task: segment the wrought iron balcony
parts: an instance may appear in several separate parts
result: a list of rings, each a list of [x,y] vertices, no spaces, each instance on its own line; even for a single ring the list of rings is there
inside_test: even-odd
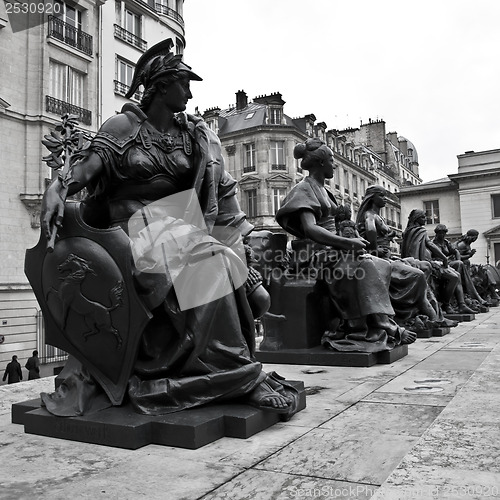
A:
[[[272,164],[271,167],[272,170],[286,170],[286,165],[284,164]]]
[[[92,36],[54,16],[49,16],[48,20],[49,36],[75,48],[90,56],[93,54],[93,38]]]
[[[61,116],[67,113],[70,114],[74,114],[79,116],[79,121],[84,124],[91,125],[92,121],[92,115],[91,111],[77,106],[50,96],[46,95],[46,111]]]
[[[114,92],[119,95],[124,96],[126,95],[130,87],[130,86],[121,82],[117,80],[114,80]],[[136,91],[133,97],[134,100],[140,101],[142,98],[143,93],[140,91]]]
[[[179,14],[174,10],[164,5],[159,3],[155,3],[155,8],[157,12],[173,19],[178,22],[181,26],[184,26],[184,22],[182,16]]]
[[[147,50],[147,42],[136,35],[130,32],[118,25],[114,23],[114,35],[115,37],[124,41],[134,46],[143,52]]]

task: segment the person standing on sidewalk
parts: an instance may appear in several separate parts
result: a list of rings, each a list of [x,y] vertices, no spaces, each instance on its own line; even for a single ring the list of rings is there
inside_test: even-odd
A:
[[[17,355],[12,355],[12,361],[7,364],[3,378],[4,382],[8,377],[8,384],[16,383],[22,380],[22,373],[21,366],[17,360]]]
[[[25,367],[28,371],[29,373],[28,380],[40,379],[40,361],[38,357],[38,351],[34,349],[32,357],[29,358],[26,363]]]

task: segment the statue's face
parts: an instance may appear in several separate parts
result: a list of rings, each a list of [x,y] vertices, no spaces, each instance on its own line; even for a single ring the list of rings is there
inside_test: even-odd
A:
[[[165,89],[165,93],[163,94],[163,101],[170,110],[175,113],[185,111],[188,101],[193,97],[190,90],[190,80],[187,78],[180,78],[170,83]]]
[[[420,214],[416,220],[416,223],[422,226],[425,225],[426,221],[426,217],[425,214]]]
[[[373,204],[378,207],[382,207],[386,206],[387,200],[385,194],[381,193],[375,193],[373,197]]]
[[[333,153],[331,149],[325,146],[324,148],[325,152],[325,158],[323,161],[323,167],[325,175],[325,178],[329,179],[333,178],[335,167],[334,161],[334,157]]]
[[[343,229],[342,235],[347,238],[355,238],[356,235],[355,232],[354,228],[350,227],[347,227]]]

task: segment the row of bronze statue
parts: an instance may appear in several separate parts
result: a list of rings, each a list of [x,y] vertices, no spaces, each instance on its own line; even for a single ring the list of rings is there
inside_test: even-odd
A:
[[[129,96],[142,84],[145,90],[140,105],[126,104],[120,113],[106,121],[90,143],[67,153],[65,171],[50,185],[43,198],[41,243],[51,251],[31,265],[43,268],[30,281],[40,280],[38,297],[49,326],[48,333],[76,358],[56,393],[41,397],[48,410],[57,416],[79,415],[128,400],[139,413],[158,415],[214,402],[239,401],[290,418],[297,409],[297,390],[276,374],[266,374],[255,357],[255,318],[287,318],[279,297],[285,281],[308,273],[306,281],[313,281],[329,312],[320,342],[330,350],[358,352],[379,352],[416,341],[415,329],[456,325],[442,315],[454,310],[453,301],[460,312],[472,312],[487,301],[475,292],[468,266],[474,234],[467,234],[454,249],[445,239],[445,228],[437,226],[434,242],[427,237],[424,212],[414,209],[403,237],[402,258],[391,257],[390,244],[395,235],[379,214],[386,201],[386,191],[380,186],[369,186],[355,224],[348,208],[339,206],[323,184],[334,175],[333,152],[319,139],[309,139],[294,150],[308,176],[290,191],[276,217],[281,227],[295,238],[289,245],[280,234],[281,258],[271,235],[253,232],[237,202],[235,180],[224,170],[219,139],[200,118],[184,112],[191,96],[190,80],[202,80],[173,52],[170,38],[152,47],[138,60]],[[117,228],[132,241],[121,247],[120,240],[106,247],[107,228]],[[131,303],[135,293],[147,318],[132,329],[121,325],[133,321],[137,314]],[[87,193],[75,216],[67,197],[83,191]],[[115,263],[129,255],[132,262],[113,271]],[[248,272],[239,273],[249,263]],[[126,373],[121,379],[115,372]]]
[[[332,194],[323,184],[334,175],[333,153],[320,139],[312,138],[295,147],[294,156],[302,159],[301,167],[310,174],[291,190],[275,217],[280,226],[296,238],[287,249],[286,240],[267,231],[249,237],[260,242],[255,246],[260,254],[255,258],[271,296],[271,309],[263,317],[265,339],[260,347],[265,350],[278,350],[282,348],[288,306],[282,299],[282,289],[290,279],[315,280],[316,297],[322,295],[328,298],[329,316],[321,342],[323,346],[337,351],[378,352],[415,341],[417,331],[454,327],[458,321],[444,317],[451,314],[472,314],[485,311],[499,300],[493,285],[481,297],[471,278],[469,258],[476,252],[470,246],[478,238],[478,231],[470,230],[454,246],[446,239],[447,227],[441,224],[436,225],[434,240],[430,239],[425,228],[426,218],[424,211],[416,209],[411,212],[402,240],[401,257],[392,256],[391,244],[396,235],[379,213],[387,201],[387,191],[382,186],[372,185],[366,191],[355,222],[351,221],[349,207],[338,206]]]

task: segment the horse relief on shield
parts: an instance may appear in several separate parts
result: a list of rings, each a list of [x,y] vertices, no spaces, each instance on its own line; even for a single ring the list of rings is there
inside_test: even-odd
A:
[[[66,329],[70,310],[83,317],[88,331],[83,332],[84,341],[91,336],[98,334],[112,334],[116,340],[116,349],[120,349],[123,341],[118,331],[112,324],[111,311],[121,307],[123,303],[122,297],[124,288],[123,281],[119,280],[109,291],[109,306],[88,297],[82,292],[82,286],[88,275],[96,275],[91,262],[71,252],[58,267],[60,285],[58,289],[51,287],[47,293],[47,300],[51,292],[57,296],[62,305],[62,331]]]

